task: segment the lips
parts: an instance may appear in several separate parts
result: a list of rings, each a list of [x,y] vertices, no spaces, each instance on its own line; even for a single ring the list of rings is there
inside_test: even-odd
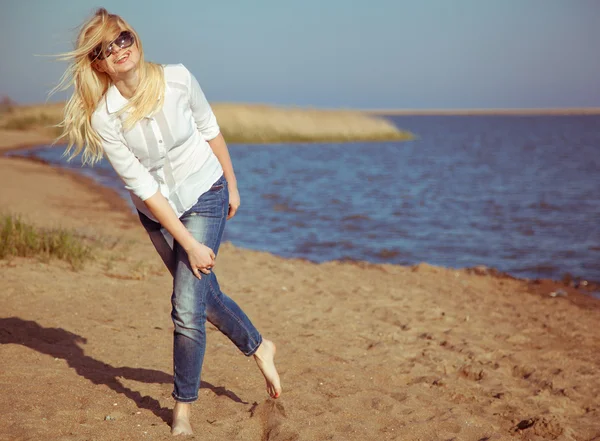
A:
[[[122,55],[118,58],[115,60],[115,64],[121,64],[128,60],[129,56],[130,56],[130,52],[125,53],[127,54]]]

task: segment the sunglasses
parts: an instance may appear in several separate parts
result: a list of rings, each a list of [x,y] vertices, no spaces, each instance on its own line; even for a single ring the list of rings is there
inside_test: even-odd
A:
[[[103,53],[102,48],[102,44],[98,45],[89,55],[91,60],[103,60],[111,55],[114,45],[116,45],[122,49],[132,46],[135,41],[134,35],[129,31],[122,31],[116,39],[109,43]]]

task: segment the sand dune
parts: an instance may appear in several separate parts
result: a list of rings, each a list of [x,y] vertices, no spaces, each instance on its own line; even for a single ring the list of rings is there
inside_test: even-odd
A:
[[[349,110],[324,110],[305,108],[278,107],[266,105],[215,103],[213,107],[223,134],[229,143],[271,143],[304,142],[370,141],[393,140],[409,140],[414,137],[411,133],[399,129],[386,119],[362,112]],[[58,136],[62,131],[55,127],[63,118],[63,102],[36,105],[14,106],[0,111],[0,129],[42,134],[49,136]]]
[[[254,362],[240,355],[227,339],[211,327],[200,395],[192,420],[199,440],[513,440],[600,440],[600,303],[572,289],[547,280],[536,283],[420,264],[412,267],[343,262],[316,264],[223,245],[216,268],[224,291],[237,299],[263,333],[278,344],[278,363],[284,388],[282,399],[269,400]],[[112,191],[100,190],[84,178],[22,159],[0,158],[0,205],[38,225],[60,225],[85,234],[94,245],[96,259],[76,273],[65,262],[18,258],[0,262],[0,410],[0,440],[116,440],[169,439],[171,375],[170,279],[136,220]],[[551,297],[547,294],[560,286],[569,296]]]

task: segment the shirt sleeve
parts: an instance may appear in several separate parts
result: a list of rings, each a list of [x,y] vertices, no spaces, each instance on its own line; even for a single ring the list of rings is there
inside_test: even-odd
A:
[[[198,82],[192,73],[188,70],[190,78],[190,83],[189,87],[190,95],[190,104],[197,127],[205,140],[208,141],[213,139],[221,132],[215,116]]]
[[[154,178],[138,159],[120,139],[114,128],[110,122],[105,120],[97,114],[93,114],[91,124],[102,140],[102,146],[105,154],[114,169],[125,184],[125,188],[131,191],[143,201],[151,197],[159,190],[159,186]]]

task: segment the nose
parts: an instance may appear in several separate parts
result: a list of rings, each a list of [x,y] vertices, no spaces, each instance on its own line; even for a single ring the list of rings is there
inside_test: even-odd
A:
[[[116,56],[123,50],[120,46],[114,43],[111,46],[111,53]]]

